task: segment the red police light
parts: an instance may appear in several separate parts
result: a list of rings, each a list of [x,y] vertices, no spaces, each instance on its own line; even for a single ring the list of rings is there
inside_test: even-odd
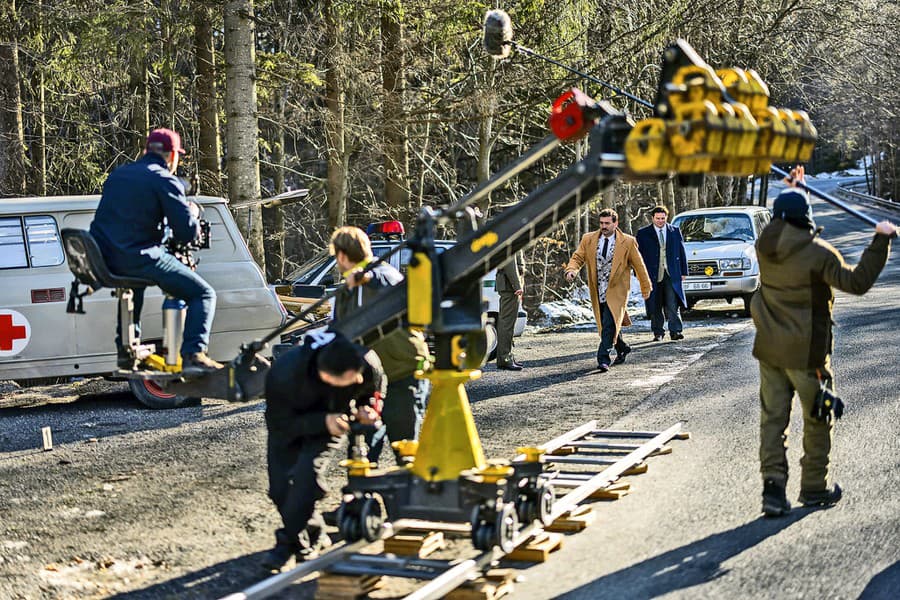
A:
[[[366,233],[370,236],[375,235],[405,235],[405,230],[401,222],[397,221],[387,221],[385,222],[369,224],[366,229]]]

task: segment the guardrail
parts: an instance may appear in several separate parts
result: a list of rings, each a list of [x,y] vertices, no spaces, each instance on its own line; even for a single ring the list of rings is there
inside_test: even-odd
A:
[[[894,202],[860,192],[838,185],[836,188],[837,193],[850,200],[861,202],[900,212],[900,202]]]

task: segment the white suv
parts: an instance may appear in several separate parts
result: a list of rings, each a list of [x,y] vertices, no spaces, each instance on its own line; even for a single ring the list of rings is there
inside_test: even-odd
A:
[[[741,298],[744,303],[744,315],[749,316],[750,299],[759,286],[759,267],[754,244],[772,216],[766,207],[752,206],[735,206],[698,209],[680,213],[673,219],[672,224],[680,229],[685,242],[689,271],[683,285],[689,309],[701,299],[726,299],[729,303],[735,298]]]

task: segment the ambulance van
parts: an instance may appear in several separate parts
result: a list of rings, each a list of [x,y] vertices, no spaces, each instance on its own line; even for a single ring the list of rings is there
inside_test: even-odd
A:
[[[27,380],[80,376],[108,376],[116,370],[115,338],[117,303],[114,290],[101,289],[83,298],[84,314],[66,313],[73,276],[68,267],[59,232],[65,228],[89,229],[100,196],[60,196],[54,197],[0,199],[0,380]],[[223,198],[198,196],[190,198],[203,206],[205,219],[211,223],[211,247],[195,253],[199,261],[197,272],[217,291],[217,306],[212,328],[209,355],[216,360],[228,361],[237,354],[241,344],[261,337],[285,321],[287,313],[251,256]],[[162,294],[158,287],[147,288],[142,315],[142,339],[148,343],[159,343],[162,335]],[[141,402],[154,408],[170,408],[185,405],[190,399],[167,393],[152,382],[129,380],[130,389]]]

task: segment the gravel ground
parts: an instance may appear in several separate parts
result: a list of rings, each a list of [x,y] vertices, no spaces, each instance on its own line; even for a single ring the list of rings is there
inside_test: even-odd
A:
[[[123,384],[94,379],[59,385],[6,390],[0,400],[0,488],[0,596],[12,598],[209,598],[245,587],[261,577],[257,565],[262,552],[270,547],[278,516],[266,496],[263,403],[233,404],[206,400],[202,406],[169,411],[148,411],[129,395]],[[634,350],[626,363],[603,375],[595,370],[596,331],[589,325],[545,333],[530,331],[517,340],[517,354],[527,367],[523,372],[498,371],[492,366],[467,388],[486,454],[490,457],[511,457],[519,444],[545,441],[592,418],[608,426],[689,365],[750,323],[723,306],[711,312],[696,311],[684,342],[651,343],[647,322],[640,320],[629,331]],[[333,490],[324,505],[335,506],[343,474],[335,465],[342,451],[332,452],[329,475]],[[52,428],[55,446],[51,452],[40,451],[40,428]],[[296,588],[290,597],[311,595],[311,585]],[[393,586],[381,595],[396,595],[401,588]]]

